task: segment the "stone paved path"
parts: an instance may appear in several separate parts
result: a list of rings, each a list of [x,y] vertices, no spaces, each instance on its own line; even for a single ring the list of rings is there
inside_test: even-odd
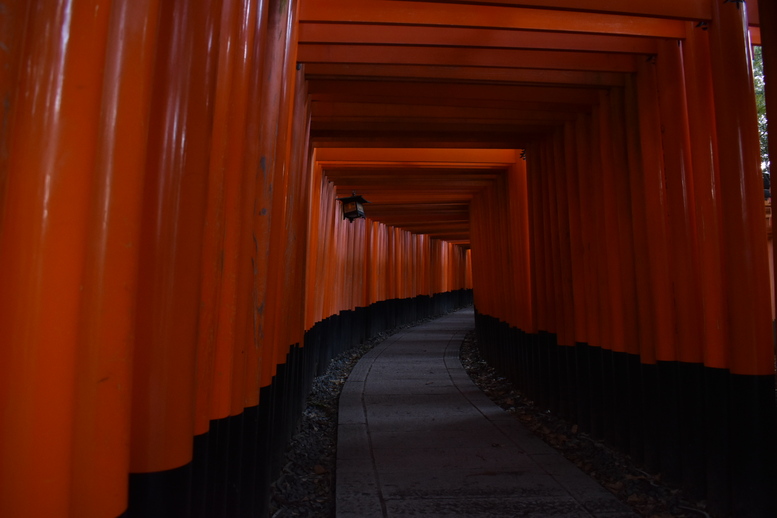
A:
[[[491,402],[470,380],[459,361],[458,350],[466,332],[474,327],[473,310],[466,309],[393,335],[363,357],[349,376],[340,397],[337,472],[337,517],[344,518],[415,516],[461,518],[492,517],[584,517],[623,518],[636,516],[631,510],[566,459],[528,431],[513,417]]]

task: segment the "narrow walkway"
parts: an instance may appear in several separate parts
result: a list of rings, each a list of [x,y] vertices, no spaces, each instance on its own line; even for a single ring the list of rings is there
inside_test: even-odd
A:
[[[635,517],[630,509],[572,464],[522,426],[517,420],[490,401],[471,381],[461,365],[458,352],[465,333],[474,327],[473,310],[466,309],[393,335],[362,358],[349,376],[340,397],[337,472],[337,517],[358,518],[422,515],[428,517]]]

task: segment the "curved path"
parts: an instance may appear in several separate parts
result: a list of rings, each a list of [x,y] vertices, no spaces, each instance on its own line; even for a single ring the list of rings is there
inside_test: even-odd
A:
[[[337,469],[337,516],[341,518],[359,518],[419,515],[429,517],[600,517],[616,518],[635,517],[631,510],[566,459],[528,431],[512,416],[493,403],[473,384],[461,365],[458,352],[465,333],[474,327],[473,309],[465,309],[393,335],[364,356],[350,374],[340,397]]]

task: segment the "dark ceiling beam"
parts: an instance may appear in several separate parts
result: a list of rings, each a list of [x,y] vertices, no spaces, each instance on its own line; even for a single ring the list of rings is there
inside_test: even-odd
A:
[[[334,45],[301,43],[298,48],[297,61],[304,64],[311,63],[418,65],[482,67],[499,67],[508,68],[515,67],[551,70],[563,70],[609,72],[636,72],[638,60],[634,55],[615,53],[596,53],[569,51],[554,51],[511,49],[497,49],[438,47],[377,45],[370,46],[352,45]]]
[[[564,11],[584,12],[642,16],[682,19],[694,21],[711,20],[710,0],[586,0],[582,1],[578,0],[425,0],[424,3],[433,3],[475,5],[481,6],[485,5],[524,8],[549,9]],[[748,3],[748,17],[750,25],[759,25],[758,7],[756,2]],[[398,0],[413,2],[418,0]]]
[[[380,81],[312,80],[308,88],[309,93],[314,100],[321,95],[337,96],[341,98],[349,98],[368,93],[372,95],[386,96],[399,95],[421,99],[435,100],[440,98],[470,100],[483,100],[513,102],[518,101],[590,105],[599,102],[599,88],[577,88],[562,86],[510,85],[496,84],[461,84],[430,82]]]
[[[518,63],[515,68],[481,67],[461,67],[430,65],[410,65],[319,63],[309,63],[304,66],[306,77],[311,80],[329,79],[334,80],[372,80],[381,79],[387,82],[402,81],[445,81],[455,84],[460,81],[470,84],[497,84],[501,83],[518,84],[531,84],[555,86],[569,85],[574,86],[600,86],[604,87],[624,85],[623,74],[614,72],[597,72],[574,70],[548,70],[524,68]]]
[[[597,52],[643,54],[653,54],[657,52],[657,45],[653,38],[613,35],[558,33],[523,30],[494,29],[439,26],[405,26],[350,23],[322,23],[304,22],[299,24],[299,42],[307,44],[348,44],[371,45],[388,44],[396,46],[430,46],[454,48],[572,50],[584,52]]]

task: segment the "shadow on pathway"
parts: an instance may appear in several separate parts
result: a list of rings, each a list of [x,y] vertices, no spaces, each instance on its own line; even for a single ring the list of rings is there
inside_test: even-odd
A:
[[[340,396],[337,458],[336,501],[337,516],[341,518],[360,518],[416,515],[446,517],[594,517],[623,518],[636,516],[629,508],[570,462],[523,427],[516,419],[489,400],[471,381],[459,362],[459,347],[466,333],[474,327],[473,309],[465,309],[395,334],[365,355],[351,372]]]

